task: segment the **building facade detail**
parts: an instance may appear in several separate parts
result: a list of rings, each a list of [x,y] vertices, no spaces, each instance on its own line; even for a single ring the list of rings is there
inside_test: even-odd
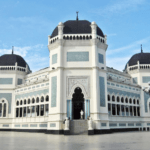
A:
[[[40,70],[32,73],[28,64],[21,56],[14,54],[7,54],[0,56],[0,130],[7,130],[14,131],[18,130],[27,131],[31,130],[53,134],[69,134],[73,132],[75,126],[81,124],[80,129],[86,129],[88,134],[100,134],[106,132],[112,132],[118,130],[150,130],[150,96],[141,89],[147,85],[150,80],[149,72],[150,66],[150,54],[142,52],[134,55],[131,58],[127,63],[123,72],[114,69],[106,66],[107,37],[95,22],[90,22],[86,20],[70,20],[63,23],[61,21],[48,38],[48,45],[50,61],[49,62],[49,67]]]

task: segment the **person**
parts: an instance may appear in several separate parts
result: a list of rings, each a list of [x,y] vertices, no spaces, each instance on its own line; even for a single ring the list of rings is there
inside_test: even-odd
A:
[[[84,113],[81,109],[80,116],[81,114],[81,119],[83,119],[83,115]]]

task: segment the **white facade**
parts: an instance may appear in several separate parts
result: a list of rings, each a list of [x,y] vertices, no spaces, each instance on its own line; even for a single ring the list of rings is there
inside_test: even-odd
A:
[[[147,105],[145,105],[144,93],[141,87],[148,84],[142,82],[142,76],[149,76],[149,70],[134,70],[130,71],[129,66],[127,66],[127,73],[118,71],[112,68],[106,67],[107,36],[103,37],[97,35],[97,26],[95,22],[91,22],[91,34],[64,34],[63,29],[65,25],[62,23],[58,23],[58,35],[54,37],[48,37],[48,45],[50,61],[50,67],[41,70],[34,73],[29,73],[26,66],[25,71],[0,69],[0,130],[24,130],[45,131],[49,133],[63,134],[65,129],[64,122],[67,116],[71,120],[79,119],[79,112],[82,108],[84,112],[84,119],[87,120],[90,116],[92,119],[92,127],[95,133],[101,133],[105,131],[109,132],[118,129],[133,129],[144,128],[149,129],[150,125],[150,111],[149,107],[150,99],[147,101]],[[75,100],[79,101],[77,95],[83,97],[79,99],[83,102],[76,103]],[[137,84],[133,82],[133,78],[138,77]],[[22,79],[21,84],[18,85],[18,79]],[[9,66],[0,66],[1,69]],[[76,91],[81,91],[81,93],[76,93]],[[77,107],[78,103],[82,106]],[[16,68],[20,66],[15,65]],[[147,112],[145,109],[147,106]]]

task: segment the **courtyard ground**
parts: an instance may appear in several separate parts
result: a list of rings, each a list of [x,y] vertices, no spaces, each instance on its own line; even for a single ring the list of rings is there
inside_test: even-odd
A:
[[[40,133],[36,133],[16,132],[4,132],[0,131],[0,150],[150,150],[150,132],[126,132],[109,134],[97,135],[92,136],[84,135],[65,136],[63,135],[55,135]]]

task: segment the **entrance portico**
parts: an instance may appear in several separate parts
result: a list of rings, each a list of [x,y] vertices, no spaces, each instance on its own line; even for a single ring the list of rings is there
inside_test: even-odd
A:
[[[90,100],[86,99],[85,100],[85,96],[83,92],[82,91],[82,87],[81,89],[78,85],[78,87],[74,88],[74,92],[72,94],[72,98],[71,100],[67,100],[67,117],[71,119],[69,120],[74,120],[78,119],[78,121],[81,117],[80,113],[81,111],[81,109],[84,113],[83,119],[87,120],[86,119],[90,116]]]

